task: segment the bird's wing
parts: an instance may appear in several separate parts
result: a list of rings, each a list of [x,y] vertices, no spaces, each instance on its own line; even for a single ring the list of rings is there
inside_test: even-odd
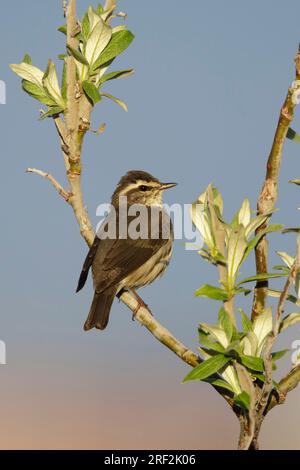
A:
[[[101,239],[96,236],[92,245],[89,251],[83,266],[78,283],[78,284],[76,292],[79,292],[84,286],[86,282],[88,276],[89,270],[92,265],[95,256],[99,246]]]
[[[118,239],[114,240],[102,240],[100,246],[95,256],[93,264],[94,283],[96,291],[100,293],[113,286],[118,284],[130,274],[136,270],[149,260],[158,250],[169,241],[165,239],[149,240],[138,239],[136,240],[128,239]]]
[[[154,239],[152,238],[143,239],[139,238],[135,240],[129,237],[112,239],[108,238],[103,239],[96,236],[93,244],[90,249],[84,264],[78,283],[77,292],[83,288],[87,279],[90,267],[93,266],[94,287],[99,294],[108,288],[118,284],[129,275],[145,263],[163,246],[170,240],[162,237],[163,224],[159,223],[158,233],[158,237]],[[128,226],[134,218],[129,216],[128,219]],[[107,219],[102,226],[105,228],[105,223],[109,220]],[[150,233],[150,223],[149,225],[149,235]]]

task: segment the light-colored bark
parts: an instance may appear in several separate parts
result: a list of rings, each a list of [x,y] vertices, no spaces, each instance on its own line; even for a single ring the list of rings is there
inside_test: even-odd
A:
[[[294,118],[294,114],[298,101],[300,89],[300,48],[295,58],[296,72],[295,80],[288,90],[288,94],[282,107],[272,147],[268,160],[265,180],[260,194],[258,200],[257,207],[259,215],[269,213],[274,210],[278,195],[278,181],[281,167],[284,144],[288,130]],[[265,235],[255,248],[256,266],[257,274],[268,273],[268,242]],[[254,300],[252,310],[252,319],[261,314],[265,308],[267,295],[267,281],[259,281],[256,286]],[[256,233],[260,233],[267,227],[268,222],[259,227]]]

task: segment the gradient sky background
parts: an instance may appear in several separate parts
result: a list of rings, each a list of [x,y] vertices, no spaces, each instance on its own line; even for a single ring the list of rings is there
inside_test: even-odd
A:
[[[20,62],[25,52],[31,53],[35,65],[45,68],[49,57],[55,58],[64,48],[64,38],[55,28],[63,23],[60,0],[2,2],[0,78],[7,83],[7,106],[0,106],[2,164],[0,185],[2,210],[0,338],[7,343],[7,367],[0,366],[0,449],[84,448],[115,449],[145,448],[194,449],[235,448],[238,435],[237,421],[220,397],[203,383],[180,384],[189,369],[152,338],[145,329],[132,322],[130,312],[115,301],[108,331],[85,334],[82,329],[92,295],[91,282],[79,296],[73,293],[87,248],[80,237],[71,211],[44,180],[23,173],[27,166],[35,166],[53,173],[60,181],[64,181],[63,166],[52,121],[37,122],[39,104],[21,92],[19,79],[7,68],[10,62]],[[84,194],[94,224],[97,204],[108,201],[118,178],[129,169],[145,169],[164,180],[178,181],[179,186],[167,194],[167,202],[190,203],[212,180],[224,194],[226,215],[231,216],[247,195],[253,207],[264,176],[265,166],[282,102],[294,75],[293,59],[300,39],[299,2],[221,0],[180,2],[173,1],[119,1],[120,10],[128,12],[128,24],[137,37],[130,50],[118,60],[118,68],[132,66],[137,70],[133,78],[108,84],[106,89],[128,102],[128,115],[110,101],[98,107],[93,117],[93,128],[106,121],[108,130],[100,138],[89,134],[84,149]],[[216,272],[193,252],[186,252],[181,242],[177,240],[172,264],[165,277],[141,293],[157,318],[192,349],[197,347],[197,324],[201,321],[214,321],[218,307],[211,302],[194,298],[194,290],[205,282],[216,283]],[[290,395],[285,407],[279,407],[266,419],[261,438],[263,448],[300,448],[299,425],[299,390]],[[282,210],[273,219],[289,225],[298,226],[299,189],[287,184],[290,178],[299,178],[300,147],[288,142],[285,148],[278,207]],[[294,252],[294,236],[272,236],[273,248]],[[293,338],[300,339],[297,326],[281,339],[281,346],[290,347]],[[91,1],[78,0],[81,15]],[[299,112],[293,127],[300,129]],[[252,259],[246,273],[254,273]],[[282,369],[291,367],[289,356]]]

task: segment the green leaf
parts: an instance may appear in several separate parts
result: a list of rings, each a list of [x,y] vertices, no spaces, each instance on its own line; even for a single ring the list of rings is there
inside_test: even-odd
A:
[[[116,7],[116,3],[114,3],[114,5],[112,7],[105,10],[103,12],[101,15],[102,20],[106,22],[111,18],[114,11]]]
[[[195,380],[203,380],[218,372],[221,369],[227,364],[229,363],[231,359],[220,354],[212,357],[201,363],[188,374],[183,381],[184,382]]]
[[[286,275],[288,276],[290,272],[290,270],[287,266],[279,265],[275,265],[273,268],[273,270],[282,271]]]
[[[214,300],[224,301],[228,300],[228,293],[224,290],[220,288],[206,284],[207,285],[204,285],[196,291],[195,295],[198,297],[204,296]]]
[[[67,25],[65,25],[67,24],[63,25],[57,28],[58,31],[66,35],[67,35]]]
[[[212,341],[210,338],[210,334],[206,332],[200,327],[199,330],[199,341],[202,346],[210,350],[222,353],[226,350],[225,349],[219,342]]]
[[[235,394],[237,394],[241,393],[242,390],[241,389],[238,377],[235,369],[232,365],[228,365],[225,369],[222,370],[221,374],[224,379],[231,385],[233,389]]]
[[[280,330],[279,328],[280,333],[292,326],[293,326],[299,322],[300,322],[300,313],[292,313],[288,315],[281,321],[280,326]]]
[[[251,252],[262,238],[264,236],[269,233],[280,231],[284,228],[284,226],[279,224],[271,224],[271,225],[267,227],[267,228],[251,239],[251,241],[249,242],[243,258],[243,262],[245,261]]]
[[[22,62],[26,63],[27,64],[32,65],[32,60],[29,54],[25,54],[25,55]]]
[[[93,83],[86,81],[85,81],[82,83],[83,89],[88,98],[92,101],[93,105],[97,104],[101,99],[100,93]]]
[[[278,298],[281,296],[282,292],[277,290],[271,289],[267,289],[267,292],[268,296],[276,298]],[[292,295],[288,295],[287,300],[290,302],[296,304],[299,308],[300,306],[300,300],[296,297]]]
[[[233,358],[236,358],[236,356],[242,354],[242,350],[240,341],[238,340],[234,340],[236,341],[231,342],[226,349],[225,354]]]
[[[191,212],[190,210],[192,220],[194,224],[202,236],[211,253],[215,250],[215,242],[214,237],[211,220],[211,214],[207,202],[207,193],[210,187],[209,185],[208,188],[203,194],[199,196],[198,200],[194,202],[191,206]],[[206,198],[204,204],[202,201],[202,197]]]
[[[250,397],[248,393],[244,391],[242,393],[235,397],[234,402],[236,405],[243,409],[248,410],[249,410],[250,404]]]
[[[43,120],[49,117],[53,117],[59,115],[62,111],[63,113],[63,108],[62,108],[58,106],[53,106],[46,112],[41,115],[40,120]]]
[[[100,67],[113,59],[119,55],[128,48],[134,39],[134,35],[129,31],[120,31],[113,34],[109,43],[104,50],[97,59],[93,65],[93,71],[97,70]]]
[[[22,64],[11,64],[10,67],[19,77],[37,85],[38,86],[42,88],[43,86],[42,80],[45,73],[41,71],[41,70],[34,66],[25,62],[20,63]]]
[[[239,212],[238,213],[238,223],[246,227],[249,225],[251,218],[251,212],[250,203],[248,199],[246,198],[243,203]]]
[[[234,215],[230,223],[231,228],[235,231],[238,230],[239,222],[239,211],[237,211]]]
[[[66,54],[58,54],[58,56],[57,56],[59,60],[65,60],[67,56]]]
[[[44,89],[37,85],[33,83],[26,80],[22,80],[22,86],[23,90],[33,98],[48,106],[52,106],[56,104],[54,100],[50,97]]]
[[[224,331],[226,335],[229,342],[231,341],[234,331],[234,326],[226,310],[222,307],[219,312],[219,325]]]
[[[242,353],[247,356],[257,356],[258,343],[258,339],[254,332],[251,329],[247,334],[240,339],[241,349],[242,349]]]
[[[264,366],[263,361],[261,358],[257,357],[249,356],[241,354],[240,353],[239,358],[241,363],[248,369],[260,372],[264,372]]]
[[[110,80],[121,78],[124,78],[133,75],[134,71],[133,69],[130,69],[126,70],[113,72],[103,75],[101,79],[101,83],[103,83]]]
[[[216,387],[224,389],[229,391],[232,393],[234,393],[234,389],[233,388],[227,381],[220,379],[206,378],[204,381]]]
[[[245,234],[247,239],[248,239],[250,235],[258,229],[263,224],[264,224],[271,214],[267,214],[265,215],[260,215],[250,220],[250,221],[246,228]]]
[[[104,12],[104,8],[103,8],[102,4],[98,4],[96,11],[98,15],[100,15]]]
[[[284,273],[261,273],[263,274],[258,274],[244,279],[238,283],[238,287],[239,286],[246,283],[258,281],[262,281],[275,278],[279,278],[286,277],[286,274]]]
[[[115,27],[114,26],[112,30],[113,34],[121,31],[127,30],[127,27],[124,23],[123,25],[119,25]]]
[[[111,39],[112,35],[112,29],[99,18],[99,22],[96,24],[91,33],[86,44],[85,52],[85,56],[92,69],[94,63],[99,57],[109,43]]]
[[[251,375],[258,379],[259,380],[264,383],[266,379],[265,378],[264,374],[252,371],[251,370]]]
[[[245,296],[249,295],[252,291],[251,289],[239,288],[234,290],[234,295],[244,294]]]
[[[67,45],[67,49],[70,54],[71,55],[78,61],[82,64],[86,65],[88,66],[89,64],[87,60],[81,52],[73,48],[69,45]]]
[[[284,357],[285,354],[290,351],[289,349],[285,349],[280,351],[274,352],[271,354],[273,360],[276,361],[277,361]]]
[[[62,74],[62,80],[61,93],[64,100],[67,100],[67,64],[64,62]]]
[[[88,38],[90,33],[90,26],[89,17],[88,13],[86,13],[83,18],[82,23],[82,32],[83,38],[86,42]]]
[[[282,231],[283,234],[296,233],[298,234],[300,230],[300,227],[289,227],[291,228],[287,228],[283,230]]]
[[[259,343],[258,346],[260,349],[263,344],[266,338],[271,331],[272,331],[273,323],[272,308],[267,308],[266,310],[256,317],[253,323],[253,331],[257,338]]]
[[[278,250],[277,254],[283,261],[289,269],[289,271],[292,267],[295,261],[295,258],[289,255],[288,253],[284,252],[279,252]]]
[[[203,331],[208,333],[214,337],[224,348],[227,348],[229,342],[225,333],[219,326],[211,325],[206,323],[202,323],[201,322],[200,327]]]
[[[245,235],[245,227],[241,226],[237,232],[233,231],[232,232],[229,237],[228,244],[228,255],[227,259],[228,265],[228,278],[231,284],[233,284],[235,280],[238,270],[244,257],[245,252],[247,248],[247,241]]]
[[[246,314],[242,309],[239,309],[241,316],[242,325],[243,329],[244,332],[247,333],[253,330],[253,325],[251,321]]]
[[[65,104],[63,99],[62,98],[61,92],[57,76],[56,68],[54,62],[50,59],[48,63],[47,69],[43,77],[43,85],[45,89],[46,89],[48,93],[55,101],[57,105],[63,108],[65,107]]]
[[[299,144],[300,142],[300,135],[299,135],[291,128],[289,128],[287,133],[287,137],[289,140],[293,140],[294,142]]]
[[[120,106],[123,110],[127,112],[128,110],[127,105],[121,100],[117,98],[110,94],[102,92],[100,95],[105,97],[113,101]]]

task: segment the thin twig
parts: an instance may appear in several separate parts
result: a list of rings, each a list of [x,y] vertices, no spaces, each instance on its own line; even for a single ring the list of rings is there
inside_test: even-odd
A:
[[[56,128],[63,143],[67,148],[68,146],[68,131],[65,123],[60,117],[56,117],[54,120],[56,127]]]
[[[63,12],[64,17],[66,17],[67,13],[67,0],[62,0],[62,4]]]
[[[278,195],[278,182],[281,165],[284,144],[288,130],[294,117],[294,112],[298,101],[300,89],[300,47],[295,59],[296,69],[296,80],[290,87],[281,111],[271,151],[268,160],[265,180],[260,194],[258,200],[257,207],[259,215],[269,213],[274,210]],[[264,311],[266,303],[268,281],[259,281],[256,286],[252,310],[252,319],[254,319]],[[257,245],[255,249],[256,265],[257,274],[268,273],[268,245],[266,236],[264,236]],[[267,227],[268,221],[257,229],[257,234],[261,233]]]
[[[31,173],[36,174],[48,180],[62,197],[65,201],[69,203],[70,198],[72,195],[62,187],[62,185],[50,174],[46,172],[33,168],[28,168],[25,173]]]

